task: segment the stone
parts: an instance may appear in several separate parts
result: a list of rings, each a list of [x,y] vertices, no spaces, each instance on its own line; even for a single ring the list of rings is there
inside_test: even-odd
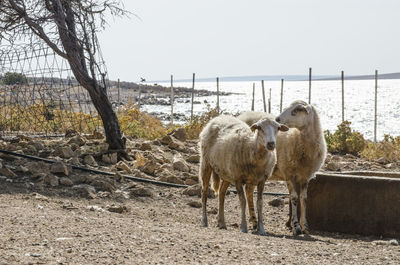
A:
[[[3,168],[2,162],[0,160],[0,169]]]
[[[166,145],[169,145],[173,140],[172,136],[168,135],[167,135],[163,137],[159,140],[162,144]]]
[[[134,197],[152,197],[154,196],[153,193],[150,189],[143,187],[136,187],[131,189],[130,190],[130,195]]]
[[[284,199],[283,199],[279,197],[277,198],[275,198],[269,201],[268,203],[270,206],[277,207],[284,207],[285,203]]]
[[[191,201],[186,204],[194,208],[200,208],[202,207],[202,203],[197,201]]]
[[[190,170],[189,166],[188,165],[183,159],[182,157],[178,156],[174,156],[173,161],[173,167],[176,171],[177,170],[184,172],[189,172]]]
[[[87,155],[84,157],[84,161],[83,159],[84,164],[96,167],[98,166],[98,164],[92,155]]]
[[[110,205],[112,206],[107,206],[107,210],[110,212],[119,213],[121,214],[128,211],[127,207],[123,205]]]
[[[180,141],[176,139],[171,137],[172,140],[171,141],[168,145],[169,148],[174,149],[178,151],[185,151],[185,145]]]
[[[116,188],[114,188],[116,187],[109,182],[104,180],[99,179],[95,179],[89,184],[92,186],[96,188],[96,190],[103,191],[114,192]]]
[[[35,173],[31,175],[30,179],[36,181],[43,181],[45,177],[46,177],[48,173]]]
[[[189,178],[185,180],[184,183],[184,184],[189,186],[194,185],[196,185],[198,182],[192,179]]]
[[[15,170],[16,172],[27,173],[29,170],[27,167],[20,165],[18,166],[17,166]]]
[[[382,157],[378,159],[374,162],[380,163],[378,164],[385,165],[390,163],[390,161],[386,158]]]
[[[55,156],[59,156],[63,158],[68,159],[74,156],[74,153],[70,146],[60,146],[55,149],[54,154]]]
[[[50,173],[50,168],[49,164],[42,162],[30,162],[26,164],[26,166],[31,174],[40,173]]]
[[[96,198],[96,191],[94,187],[86,184],[78,184],[80,185],[75,185],[71,188],[73,189],[81,196],[89,199],[93,199]]]
[[[196,184],[196,185],[189,186],[188,188],[184,189],[182,193],[185,195],[192,196],[199,196],[200,198],[201,194],[202,188],[200,184]],[[208,193],[208,197],[211,198],[215,197],[214,191],[209,188]]]
[[[186,130],[182,127],[180,128],[176,129],[178,130],[173,131],[171,135],[177,139],[182,142],[185,142],[188,136]]]
[[[145,142],[144,142],[140,145],[139,149],[143,151],[150,151],[152,150],[151,143],[152,142],[147,141]]]
[[[332,161],[330,162],[326,165],[327,170],[334,171],[340,171],[340,166],[338,162]]]
[[[80,161],[78,157],[73,157],[69,159],[68,162],[69,163],[75,165],[80,165]]]
[[[160,166],[160,169],[166,170],[172,173],[173,172],[174,172],[173,166],[170,164],[164,164]]]
[[[81,146],[85,144],[86,142],[82,136],[78,135],[77,135],[73,137],[68,141],[68,144],[76,144],[77,146]]]
[[[157,146],[161,145],[161,142],[157,139],[153,141],[153,145],[157,145]]]
[[[60,179],[59,177],[59,184],[65,186],[72,187],[73,185],[73,181],[69,178],[65,177],[61,177]]]
[[[124,172],[128,174],[132,174],[132,171],[130,167],[123,161],[119,161],[116,166],[116,168],[124,171]]]
[[[118,157],[117,153],[111,153],[109,154],[103,154],[102,159],[103,162],[110,164],[116,164],[118,161]]]
[[[153,175],[156,169],[159,168],[159,164],[157,163],[153,160],[147,160],[143,166],[138,167],[141,171],[148,174]]]
[[[6,167],[2,167],[1,169],[0,167],[0,175],[8,177],[17,177],[17,175],[12,171]]]
[[[67,176],[69,175],[69,172],[67,167],[64,163],[60,161],[61,162],[57,162],[51,165],[50,172],[56,174]]]
[[[199,163],[200,161],[200,155],[198,154],[192,154],[194,155],[190,155],[187,159],[186,161],[188,162],[195,163]]]
[[[31,141],[30,144],[35,147],[35,148],[37,151],[41,151],[41,150],[45,149],[45,145],[40,141]]]
[[[168,176],[163,176],[159,178],[159,181],[170,183],[179,184],[184,184],[184,181],[181,179],[175,176],[170,175]]]
[[[52,174],[48,174],[44,176],[43,181],[44,183],[53,187],[55,187],[59,185],[59,178],[56,176]]]

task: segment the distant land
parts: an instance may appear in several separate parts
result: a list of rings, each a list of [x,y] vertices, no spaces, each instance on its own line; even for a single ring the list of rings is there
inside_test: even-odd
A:
[[[268,81],[278,81],[282,79],[286,81],[305,81],[309,79],[308,75],[258,75],[254,76],[241,76],[219,77],[220,81],[230,82],[241,81],[259,81],[263,80]],[[338,75],[313,75],[311,80],[340,80],[342,76]],[[345,80],[370,80],[375,78],[375,75],[360,75],[346,76],[345,74]],[[396,73],[378,74],[378,79],[400,79],[400,72]],[[216,78],[196,78],[195,82],[212,82],[216,81]],[[155,81],[148,81],[145,83],[163,83],[170,82],[170,80],[159,80]],[[178,79],[173,82],[192,82],[192,79]]]

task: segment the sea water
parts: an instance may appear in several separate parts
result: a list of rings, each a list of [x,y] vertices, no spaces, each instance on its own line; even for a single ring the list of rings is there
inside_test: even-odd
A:
[[[366,139],[373,139],[374,135],[375,82],[376,80],[344,80],[344,118],[351,122],[351,128],[362,133]],[[400,80],[396,79],[378,81],[377,104],[377,139],[381,140],[385,134],[400,136]],[[319,81],[314,80],[311,85],[311,103],[318,109],[323,130],[335,131],[342,120],[342,89],[341,80]],[[251,110],[253,87],[255,83],[255,96],[254,111],[264,111],[262,95],[261,81],[251,82],[247,81],[223,82],[219,81],[219,88],[221,92],[231,92],[236,94],[225,96],[220,96],[219,101],[221,110],[226,113],[235,114],[245,111]],[[309,101],[309,81],[284,81],[282,104],[284,108],[295,100]],[[267,110],[268,112],[268,100],[271,91],[271,113],[276,115],[280,114],[281,81],[265,81],[264,85]],[[217,95],[200,97],[195,96],[195,100],[201,104],[194,104],[194,114],[199,115],[207,110],[207,103],[212,108],[216,106]],[[174,112],[190,118],[191,108],[190,100],[181,100],[175,99]],[[170,106],[143,105],[145,111],[152,112],[156,111],[170,114],[171,110]],[[216,92],[216,82],[196,82],[195,89],[203,89]],[[175,82],[175,87],[192,87],[192,82]],[[168,87],[170,83],[159,83]]]

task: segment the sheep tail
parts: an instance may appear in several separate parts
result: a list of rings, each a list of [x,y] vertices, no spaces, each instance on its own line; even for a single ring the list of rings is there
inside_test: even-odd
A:
[[[213,170],[212,175],[212,187],[216,194],[218,194],[220,183],[220,178]]]

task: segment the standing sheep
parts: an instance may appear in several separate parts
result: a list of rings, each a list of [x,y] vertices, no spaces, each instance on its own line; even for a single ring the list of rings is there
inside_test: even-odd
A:
[[[290,195],[289,220],[286,225],[292,229],[294,236],[302,233],[309,234],[306,216],[306,208],[307,188],[310,177],[313,177],[323,164],[326,156],[326,145],[318,114],[314,106],[310,105],[303,101],[294,101],[291,105],[282,112],[276,119],[276,121],[286,125],[291,129],[286,134],[278,134],[277,141],[277,162],[273,174],[282,177],[286,180],[287,185]],[[298,204],[300,204],[300,227],[298,220]]]
[[[204,227],[208,226],[206,207],[207,200],[208,188],[211,176],[213,180],[213,187],[219,194],[219,202],[218,227],[226,229],[224,214],[224,202],[226,191],[230,183],[235,184],[239,197],[241,209],[241,232],[247,232],[247,225],[245,217],[246,200],[244,194],[243,185],[255,187],[257,184],[257,209],[258,217],[257,230],[259,234],[265,235],[262,219],[262,198],[265,181],[270,175],[276,161],[274,150],[278,130],[284,131],[289,129],[286,126],[282,125],[271,119],[263,119],[254,124],[250,128],[245,123],[236,118],[229,116],[220,116],[211,120],[203,130],[200,135],[200,163],[199,178],[202,184],[202,224]],[[220,179],[223,180],[220,186]]]

